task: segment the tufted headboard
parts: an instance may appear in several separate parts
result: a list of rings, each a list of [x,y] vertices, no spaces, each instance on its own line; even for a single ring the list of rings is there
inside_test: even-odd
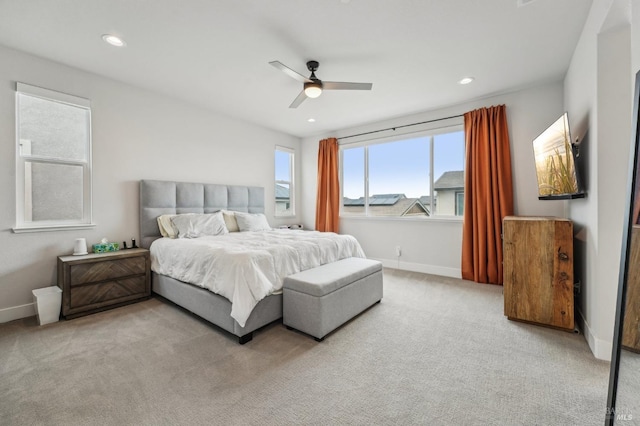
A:
[[[241,186],[150,180],[140,180],[140,217],[141,247],[148,249],[154,240],[161,237],[157,222],[157,217],[163,214],[204,213],[213,213],[220,210],[228,210],[252,213],[264,213],[264,188]]]

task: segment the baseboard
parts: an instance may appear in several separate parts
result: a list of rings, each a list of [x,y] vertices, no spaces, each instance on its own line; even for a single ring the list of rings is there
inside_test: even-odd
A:
[[[373,259],[382,262],[384,268],[385,267],[403,270],[430,274],[455,278],[461,278],[461,273],[460,269],[417,263],[407,262],[391,259]]]
[[[6,308],[0,310],[0,323],[5,323],[11,321],[28,317],[35,316],[36,314],[35,305],[34,303],[27,304]]]
[[[611,361],[612,349],[612,342],[597,338],[592,332],[588,323],[579,309],[576,309],[576,318],[579,328],[581,329],[590,349],[595,357],[600,360]]]

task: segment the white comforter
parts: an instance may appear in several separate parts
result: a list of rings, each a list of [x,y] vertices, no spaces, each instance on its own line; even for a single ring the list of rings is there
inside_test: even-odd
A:
[[[150,248],[152,262],[151,267],[154,272],[205,288],[228,299],[232,304],[231,316],[243,327],[256,304],[265,297],[281,290],[284,277],[308,269],[348,257],[365,257],[363,250],[356,239],[351,236],[325,232],[283,230],[257,232],[234,232],[220,236],[202,237],[194,239],[176,239],[162,238],[154,241]]]

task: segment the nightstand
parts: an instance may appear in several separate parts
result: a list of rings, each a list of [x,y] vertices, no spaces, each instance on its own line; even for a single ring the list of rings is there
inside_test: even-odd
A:
[[[136,248],[106,253],[94,253],[80,256],[70,255],[58,257],[58,285],[62,290],[62,316],[68,319],[101,311],[136,302],[150,297],[151,290],[150,267],[150,256],[148,250]]]

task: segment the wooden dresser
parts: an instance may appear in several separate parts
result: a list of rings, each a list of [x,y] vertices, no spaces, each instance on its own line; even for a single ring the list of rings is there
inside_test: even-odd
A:
[[[542,217],[523,217],[509,216],[504,218],[503,231],[504,314],[510,319],[534,323],[574,331],[573,224],[569,219]]]
[[[62,316],[68,319],[132,303],[149,297],[151,289],[149,251],[145,249],[129,249],[108,253],[95,253],[78,256],[71,255],[58,257],[58,285],[62,290]]]

